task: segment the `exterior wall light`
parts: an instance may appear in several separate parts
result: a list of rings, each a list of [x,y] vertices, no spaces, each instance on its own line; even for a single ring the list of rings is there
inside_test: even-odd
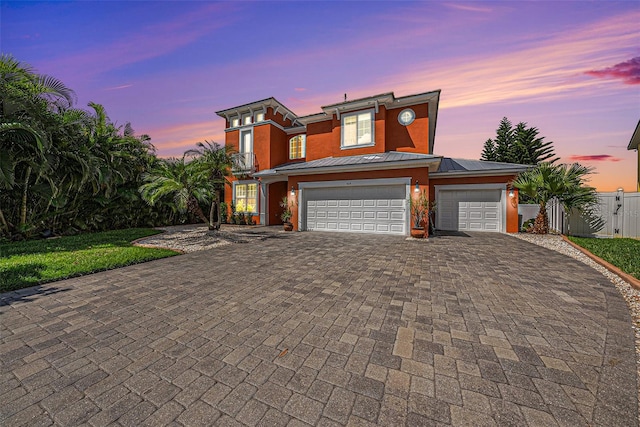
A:
[[[418,180],[416,180],[415,187],[414,186],[414,191],[415,193],[419,193],[420,191],[419,187]]]
[[[295,196],[295,190],[293,186],[292,185],[290,192],[291,196]]]
[[[513,189],[512,187],[509,191],[509,196],[510,198],[514,198],[515,196],[515,194]]]

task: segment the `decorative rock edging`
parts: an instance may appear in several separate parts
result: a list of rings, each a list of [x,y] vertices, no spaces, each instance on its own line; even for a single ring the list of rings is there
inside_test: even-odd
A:
[[[146,248],[161,249],[169,250],[182,254],[188,253],[186,251],[172,247],[153,244],[144,243],[144,241],[148,240],[150,236],[142,237],[131,241],[131,245]],[[163,231],[164,234],[167,231]]]
[[[640,290],[640,280],[637,279],[621,270],[617,267],[611,264],[582,247],[569,240],[565,235],[561,235],[562,239],[570,245],[576,249],[580,251],[585,255],[597,263],[601,265],[613,273],[619,276],[628,283],[636,289]]]

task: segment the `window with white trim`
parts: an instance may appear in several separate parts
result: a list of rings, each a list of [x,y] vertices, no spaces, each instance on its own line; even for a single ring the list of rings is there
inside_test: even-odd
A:
[[[257,183],[237,183],[234,187],[234,204],[237,212],[242,212],[253,213],[257,212]]]
[[[298,159],[306,157],[306,135],[302,135],[298,135],[293,137],[289,140],[289,159]]]
[[[237,117],[230,119],[230,127],[238,127],[240,123],[240,119]]]
[[[246,115],[242,115],[242,123],[243,125],[247,125],[252,123],[252,118],[251,114],[244,114]]]
[[[263,112],[259,112],[255,114],[255,118],[254,122],[256,123],[261,122],[265,120],[265,113]]]
[[[368,111],[342,115],[342,132],[341,147],[346,148],[371,145],[374,145],[374,119],[373,121],[374,113],[372,109]]]

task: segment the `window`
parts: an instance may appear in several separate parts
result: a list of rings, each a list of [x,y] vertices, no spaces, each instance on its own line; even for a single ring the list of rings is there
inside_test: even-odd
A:
[[[289,159],[298,159],[306,157],[306,135],[298,135],[291,138],[289,142]]]
[[[263,112],[259,112],[255,114],[255,118],[254,122],[256,122],[256,123],[264,121],[265,117],[265,113]]]
[[[241,183],[234,185],[234,203],[236,208],[236,212],[244,212],[253,213],[257,212],[257,183],[247,183],[239,184]]]
[[[250,114],[246,114],[242,116],[242,123],[243,125],[247,125],[252,123],[252,117]]]
[[[398,118],[399,123],[405,126],[407,126],[413,122],[415,118],[415,113],[412,109],[409,108],[402,110],[399,115]]]
[[[252,152],[252,131],[253,130],[250,129],[246,130],[241,130],[240,135],[240,144],[239,149],[240,153],[248,153]]]
[[[230,127],[238,127],[240,122],[238,117],[234,118],[233,117],[230,121]]]
[[[346,148],[353,147],[370,145],[374,145],[373,124],[373,110],[365,112],[361,112],[342,116],[342,148]]]

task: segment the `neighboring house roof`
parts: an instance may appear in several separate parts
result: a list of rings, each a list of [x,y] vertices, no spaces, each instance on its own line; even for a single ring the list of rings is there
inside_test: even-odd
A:
[[[448,158],[443,158],[437,171],[429,175],[435,178],[470,175],[500,175],[521,172],[532,167],[531,165],[527,165],[508,163],[486,161],[478,160],[460,159]]]
[[[627,148],[629,150],[635,150],[639,149],[640,145],[640,120],[639,120],[631,139]]]
[[[312,174],[334,172],[348,172],[364,170],[398,169],[399,168],[422,167],[428,166],[430,170],[436,170],[442,157],[431,155],[390,151],[388,152],[342,157],[330,157],[304,162],[289,163],[277,166],[271,169],[264,170],[253,174],[254,177],[265,178],[281,175],[285,176],[292,175]]]

